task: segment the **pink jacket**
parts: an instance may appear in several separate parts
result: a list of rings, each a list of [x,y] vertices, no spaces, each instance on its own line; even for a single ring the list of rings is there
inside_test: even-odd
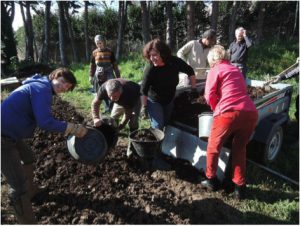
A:
[[[255,106],[253,102],[247,93],[247,89],[245,81],[241,73],[238,68],[230,64],[228,60],[224,60],[217,64],[212,68],[211,68],[207,76],[206,84],[205,89],[205,98],[207,102],[210,106],[213,111],[213,115],[216,116],[224,112],[232,110],[251,111],[257,111]]]

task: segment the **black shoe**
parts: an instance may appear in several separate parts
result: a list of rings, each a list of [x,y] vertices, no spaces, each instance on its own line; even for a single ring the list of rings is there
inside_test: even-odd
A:
[[[235,189],[233,195],[233,196],[235,199],[241,201],[239,200],[245,199],[246,185],[242,185],[242,186],[235,185]]]
[[[235,188],[235,184],[229,179],[224,179],[222,186],[224,190],[224,191],[226,194],[230,194],[234,192]]]
[[[201,186],[206,189],[210,191],[216,191],[219,187],[219,182],[217,178],[218,177],[215,177],[211,179],[207,179],[201,182]]]

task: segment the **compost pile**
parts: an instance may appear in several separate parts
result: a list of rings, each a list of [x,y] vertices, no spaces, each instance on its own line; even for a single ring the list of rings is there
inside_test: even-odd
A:
[[[158,170],[146,171],[139,166],[139,157],[127,161],[126,153],[128,138],[120,138],[115,149],[111,150],[99,165],[85,165],[73,159],[68,152],[66,145],[66,139],[62,134],[45,132],[37,129],[33,139],[28,142],[36,157],[35,182],[46,189],[46,192],[36,198],[32,204],[39,224],[206,224],[210,223],[221,224],[225,222],[234,224],[241,221],[242,213],[222,201],[222,191],[214,193],[206,192],[200,188],[197,179],[200,173],[186,162],[179,160],[167,159],[173,168],[167,172]],[[67,103],[55,98],[53,112],[56,118],[79,123],[85,119],[76,113],[75,109]],[[16,220],[12,213],[12,208],[9,204],[7,193],[7,185],[2,176],[1,224],[15,224]]]
[[[275,91],[277,90],[269,86],[263,87],[254,87],[249,85],[248,84],[247,89],[248,94],[252,100],[258,99],[261,98],[267,94]]]

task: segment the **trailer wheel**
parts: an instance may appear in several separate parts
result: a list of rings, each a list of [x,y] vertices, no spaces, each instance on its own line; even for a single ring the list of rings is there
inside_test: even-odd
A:
[[[269,163],[274,162],[278,155],[280,151],[282,145],[283,139],[283,131],[282,126],[275,126],[271,131],[265,144],[263,144],[262,151],[263,151],[264,159],[264,163],[268,164]]]

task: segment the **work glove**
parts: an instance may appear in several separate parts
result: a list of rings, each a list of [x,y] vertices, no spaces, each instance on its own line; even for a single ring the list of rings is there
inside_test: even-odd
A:
[[[65,133],[66,137],[68,135],[73,135],[79,138],[81,138],[85,136],[87,134],[88,130],[86,127],[81,124],[76,124],[68,122],[67,127]]]
[[[141,115],[142,119],[148,119],[149,118],[147,106],[143,106],[141,110]]]

